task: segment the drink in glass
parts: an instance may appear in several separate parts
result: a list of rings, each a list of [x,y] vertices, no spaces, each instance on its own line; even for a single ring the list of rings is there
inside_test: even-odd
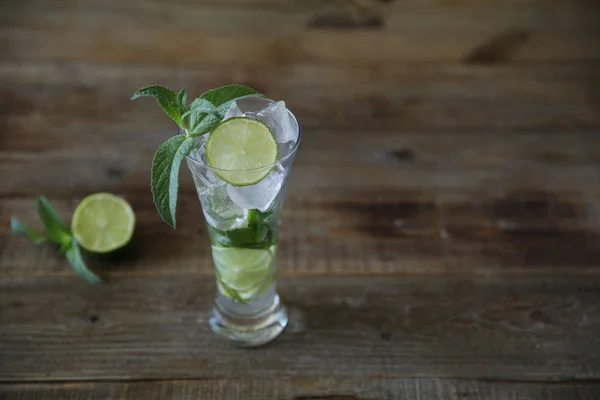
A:
[[[200,137],[186,160],[193,177],[205,218],[209,235],[218,289],[217,297],[209,320],[214,332],[244,346],[256,346],[272,340],[282,332],[288,321],[287,311],[277,293],[275,280],[281,213],[286,185],[300,138],[300,129],[296,118],[285,106],[285,102],[277,102],[259,97],[246,97],[235,102],[225,115],[224,122],[238,117],[237,124],[232,124],[238,131],[227,132],[219,136],[213,133]],[[232,160],[235,169],[214,167],[215,162],[209,158],[214,154],[238,154],[243,157],[245,154],[276,151],[276,162],[245,170],[243,162]],[[271,145],[261,142],[262,125],[266,125],[276,140],[276,148],[266,148]],[[228,162],[227,157],[223,156],[221,161]],[[237,133],[243,133],[238,139]]]

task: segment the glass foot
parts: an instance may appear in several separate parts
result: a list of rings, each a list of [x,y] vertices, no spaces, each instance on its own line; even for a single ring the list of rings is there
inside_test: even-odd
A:
[[[209,321],[212,330],[218,335],[231,341],[238,347],[253,347],[262,345],[269,342],[279,336],[286,326],[288,322],[288,315],[286,307],[281,303],[278,295],[268,290],[266,294],[272,301],[263,309],[257,312],[256,308],[254,304],[244,305],[237,303],[233,308],[233,303],[230,299],[226,299],[219,295],[216,302],[211,311]],[[251,314],[246,311],[255,311]]]

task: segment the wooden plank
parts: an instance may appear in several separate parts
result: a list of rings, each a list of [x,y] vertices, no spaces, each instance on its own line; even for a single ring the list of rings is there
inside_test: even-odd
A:
[[[455,134],[429,136],[417,133],[400,134],[390,131],[373,134],[367,131],[330,131],[311,131],[304,135],[290,179],[289,195],[318,196],[322,190],[336,193],[358,190],[419,192],[434,198],[438,193],[486,193],[491,197],[521,191],[558,193],[571,197],[590,197],[599,195],[598,178],[598,136],[592,133],[554,134],[519,133],[502,135],[484,134]],[[0,151],[0,169],[3,175],[0,196],[10,197],[42,194],[60,196],[81,196],[90,191],[105,190],[126,193],[148,194],[150,164],[157,145],[169,136],[169,131],[138,135],[124,130],[98,132],[90,129],[66,128],[61,134],[58,129],[37,135],[24,133],[13,137],[8,129],[4,135],[7,151]],[[183,193],[192,194],[194,190],[188,171],[184,166],[181,181]]]
[[[408,399],[453,400],[463,398],[476,400],[481,399],[512,400],[523,399],[590,400],[600,396],[600,385],[596,383],[546,383],[506,382],[418,378],[401,379],[387,378],[320,378],[300,379],[281,377],[277,379],[265,380],[243,380],[235,379],[200,381],[176,381],[120,383],[15,384],[0,386],[0,394],[4,400],[61,400],[67,398],[74,400],[126,400],[130,399],[159,400],[170,398],[247,400],[245,399],[278,400],[375,400]]]
[[[211,279],[188,276],[134,278],[124,277],[103,286],[92,286],[76,278],[3,278],[0,284],[0,381],[170,379],[224,379],[233,376],[238,379],[315,378],[332,375],[337,378],[438,377],[540,380],[599,379],[600,361],[593,349],[600,347],[600,338],[595,334],[600,328],[600,282],[597,277],[555,276],[523,277],[475,276],[303,277],[280,279],[280,293],[291,309],[291,322],[286,332],[269,346],[251,351],[238,349],[216,339],[208,328],[206,311],[213,302],[215,286]]]
[[[523,33],[523,40],[498,49],[500,62],[518,61],[597,60],[600,56],[595,37],[600,26],[596,3],[548,2],[512,2],[504,4],[493,2],[472,2],[461,6],[427,2],[406,4],[402,1],[392,6],[372,4],[365,7],[352,7],[350,2],[340,2],[330,7],[302,2],[274,5],[256,1],[241,7],[239,3],[215,3],[203,5],[186,2],[164,4],[138,1],[124,4],[117,2],[59,2],[50,7],[42,2],[10,4],[5,8],[5,28],[0,31],[0,38],[12,41],[5,55],[9,59],[27,60],[58,59],[74,61],[171,63],[181,65],[195,65],[209,63],[267,65],[274,63],[309,62],[379,63],[396,61],[423,62],[460,61],[477,48],[516,29]],[[74,29],[87,35],[72,35]]]
[[[290,193],[299,195],[301,190],[314,189],[336,191],[373,188],[388,188],[422,192],[432,195],[437,192],[486,193],[492,195],[525,190],[597,195],[599,137],[593,133],[508,133],[501,135],[483,133],[434,135],[408,132],[402,133],[393,130],[381,132],[333,130],[312,130],[304,134],[290,180]],[[4,176],[0,196],[29,195],[39,193],[69,194],[78,195],[92,189],[147,193],[151,160],[157,146],[174,132],[169,130],[150,132],[129,132],[124,128],[93,130],[93,123],[85,127],[57,128],[44,131],[6,130],[1,134],[7,149],[0,152],[0,166]],[[186,167],[182,171],[183,191],[193,191]]]
[[[589,198],[561,193],[525,191],[491,195],[439,194],[392,190],[371,190],[318,191],[290,196],[284,208],[283,225],[279,249],[279,265],[283,276],[374,274],[542,274],[554,272],[573,274],[597,274],[600,270],[600,235],[596,208],[599,197]],[[183,192],[180,197],[178,229],[173,230],[160,220],[148,193],[124,194],[133,206],[137,216],[137,231],[132,244],[120,253],[110,258],[92,258],[89,264],[96,266],[101,275],[110,280],[128,276],[214,275],[207,235],[199,202],[193,193]],[[9,231],[9,216],[15,215],[32,227],[39,227],[33,197],[0,199],[1,218],[0,241],[0,271],[5,277],[72,276],[72,271],[52,247],[37,247]],[[81,196],[50,197],[67,222]]]
[[[573,207],[573,203],[565,202],[561,196],[555,197],[550,192],[543,192],[536,193],[510,193],[492,200],[482,202],[445,200],[440,212],[449,256],[448,261],[451,269],[460,270],[468,265],[509,265],[518,264],[531,273],[543,271],[535,267],[543,265],[551,270],[560,265],[570,265],[573,272],[582,271],[581,266],[588,263],[594,263],[600,256],[600,240],[595,200],[587,202],[581,207]]]
[[[51,5],[43,1],[24,3],[6,0],[0,7],[4,6],[0,21],[4,27],[53,28],[69,27],[81,29],[106,26],[109,20],[112,26],[153,27],[172,28],[175,23],[179,26],[222,33],[246,31],[273,32],[281,30],[355,28],[375,29],[394,32],[410,31],[461,32],[478,32],[505,29],[509,21],[511,26],[528,26],[538,31],[587,30],[598,27],[599,19],[591,10],[598,6],[592,1],[575,3],[563,0],[535,1],[488,1],[464,0],[457,4],[432,0],[428,1],[381,2],[377,0],[364,0],[357,2],[345,0],[333,2],[319,1],[237,0],[205,0],[201,2],[171,1],[168,6],[160,3],[143,0],[132,0],[125,3],[116,0],[106,1],[54,1]],[[359,23],[362,19],[354,14],[355,24],[335,24],[354,12],[361,13],[367,15],[382,17],[383,23],[378,26]],[[315,24],[320,19],[323,23]]]
[[[127,128],[130,137],[135,132],[160,129],[169,130],[174,129],[151,101],[129,101],[132,92],[145,85],[158,83],[177,88],[185,85],[192,95],[197,96],[209,87],[237,81],[253,86],[275,99],[285,99],[305,129],[328,128],[396,129],[426,131],[457,131],[558,130],[567,131],[593,129],[600,126],[597,110],[599,98],[600,71],[592,65],[552,65],[541,70],[536,66],[487,66],[417,67],[399,63],[368,65],[295,65],[282,71],[276,65],[260,69],[244,66],[229,65],[224,67],[180,68],[72,63],[2,62],[0,66],[0,81],[7,82],[0,90],[4,129],[14,129],[15,123],[34,131],[54,126],[62,128],[94,122],[111,129],[117,124]]]

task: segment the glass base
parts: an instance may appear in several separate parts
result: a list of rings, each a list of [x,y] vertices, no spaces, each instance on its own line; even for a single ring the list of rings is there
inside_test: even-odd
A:
[[[288,315],[286,307],[282,304],[273,285],[249,304],[241,304],[219,293],[210,314],[209,321],[211,328],[216,334],[233,342],[237,347],[253,347],[262,345],[271,341],[281,334],[288,322]]]

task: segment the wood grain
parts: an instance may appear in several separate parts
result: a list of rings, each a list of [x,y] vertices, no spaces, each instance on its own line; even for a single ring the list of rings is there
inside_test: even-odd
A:
[[[186,86],[191,94],[198,95],[211,86],[235,81],[252,85],[275,99],[286,99],[291,110],[295,112],[304,128],[391,129],[444,132],[468,129],[480,133],[511,129],[522,131],[558,130],[570,132],[588,129],[599,125],[598,111],[600,79],[599,69],[583,64],[553,64],[540,72],[536,65],[515,66],[463,65],[444,66],[383,63],[353,64],[343,67],[327,64],[312,64],[296,63],[282,71],[275,65],[257,69],[247,65],[216,67],[178,67],[174,70],[166,66],[91,63],[87,62],[39,62],[7,61],[0,66],[0,79],[14,83],[0,90],[0,99],[8,119],[3,124],[38,130],[58,125],[86,130],[86,125],[95,124],[93,129],[126,129],[130,135],[143,132],[175,129],[173,124],[157,108],[151,100],[129,101],[132,92],[149,82],[175,87]]]
[[[118,62],[181,65],[221,64],[282,65],[299,62],[326,63],[457,62],[463,60],[476,48],[509,30],[517,28],[531,33],[531,37],[511,56],[513,61],[580,61],[597,60],[600,55],[595,36],[598,32],[597,3],[587,1],[588,12],[580,5],[562,1],[544,2],[521,2],[481,4],[471,1],[461,7],[450,4],[442,7],[428,1],[422,4],[401,2],[368,16],[366,23],[349,26],[356,28],[363,26],[380,29],[319,29],[324,26],[313,22],[323,16],[334,25],[348,10],[338,5],[333,16],[318,6],[302,6],[302,2],[287,1],[261,10],[251,3],[241,7],[239,3],[200,5],[182,1],[164,8],[144,1],[128,2],[127,6],[113,0],[107,3],[89,2],[82,10],[81,3],[60,2],[51,6],[38,2],[34,19],[30,17],[32,5],[6,3],[4,28],[0,32],[0,41],[11,41],[5,55],[8,59],[33,61],[47,59],[70,61]],[[89,35],[73,35],[79,30],[85,30]],[[378,24],[367,23],[377,17]]]
[[[444,192],[439,195],[411,191],[379,190],[345,190],[290,196],[284,209],[279,250],[279,266],[283,276],[403,274],[549,274],[553,273],[580,274],[597,274],[600,269],[600,240],[597,217],[598,197],[588,198],[557,194],[550,192],[515,192],[497,196],[453,194]],[[96,265],[100,274],[110,280],[128,276],[213,275],[206,228],[199,203],[194,193],[182,193],[179,203],[179,215],[183,216],[176,231],[161,222],[149,195],[142,193],[125,194],[137,213],[137,232],[131,245],[112,257],[90,258],[90,265]],[[9,215],[17,216],[33,227],[39,227],[33,197],[0,199],[2,215],[0,270],[4,277],[67,276],[73,275],[62,257],[50,246],[35,247],[24,239],[9,232]],[[55,205],[67,221],[81,197],[50,197]],[[177,263],[171,262],[176,255]]]
[[[551,277],[434,277],[426,276],[352,277],[285,277],[280,280],[280,293],[291,309],[291,321],[286,333],[269,346],[251,351],[234,348],[217,340],[208,327],[205,314],[213,302],[215,286],[212,279],[182,275],[168,277],[121,278],[103,286],[90,286],[76,277],[20,278],[4,277],[0,283],[0,377],[1,381],[161,379],[200,378],[204,379],[247,378],[306,377],[317,378],[332,374],[337,377],[485,377],[497,379],[531,379],[538,380],[599,379],[599,359],[594,351],[600,344],[597,332],[600,327],[600,296],[597,277],[573,277],[556,275]]]
[[[288,189],[290,196],[308,196],[307,189],[316,197],[322,192],[367,191],[413,191],[434,197],[444,193],[486,194],[493,198],[516,192],[548,192],[567,197],[591,197],[600,195],[598,184],[598,136],[591,133],[519,133],[499,135],[482,133],[435,135],[393,131],[373,133],[366,130],[354,132],[339,130],[306,130],[292,173]],[[0,152],[0,164],[4,172],[0,197],[25,197],[41,193],[51,196],[81,196],[92,191],[104,190],[125,193],[149,193],[149,167],[156,146],[168,137],[169,127],[164,130],[137,134],[122,129],[92,131],[83,127],[73,128],[71,135],[81,132],[82,142],[60,138],[70,133],[46,131],[50,143],[36,141],[37,132],[20,131],[19,139],[10,139],[11,130],[5,130],[8,150]],[[183,192],[188,194],[194,191],[188,171],[183,168],[181,181]],[[407,160],[397,156],[402,151],[412,151],[412,159]],[[360,142],[368,134],[369,141]]]
[[[422,399],[441,400],[470,399],[488,399],[507,400],[549,398],[556,400],[588,400],[596,398],[600,393],[600,385],[596,383],[588,384],[537,383],[416,378],[406,379],[380,378],[294,378],[282,377],[275,380],[248,380],[232,379],[222,380],[119,383],[120,382],[105,383],[29,384],[0,385],[0,394],[4,400],[39,400],[68,398],[74,400],[127,400],[131,399],[162,400],[166,398],[215,399],[242,400],[250,399],[273,400],[369,400]]]
[[[599,399],[600,307],[600,45],[600,8],[597,1],[533,0],[390,1],[368,0],[177,0],[166,2],[151,0],[9,0],[0,2],[0,399],[161,399],[165,398],[284,399]],[[135,89],[153,83],[186,88],[194,96],[211,87],[233,82],[245,83],[276,99],[284,99],[303,125],[303,139],[288,188],[279,253],[280,292],[292,311],[289,329],[271,345],[250,352],[233,348],[213,337],[205,320],[216,291],[203,218],[188,172],[183,170],[177,231],[161,222],[150,199],[148,173],[153,152],[175,129],[152,101],[128,101]],[[66,219],[83,196],[100,190],[123,194],[134,206],[138,223],[133,245],[108,258],[94,257],[89,260],[108,283],[92,287],[76,277],[53,248],[33,246],[7,229],[11,214],[39,227],[34,211],[35,195],[46,194]]]

